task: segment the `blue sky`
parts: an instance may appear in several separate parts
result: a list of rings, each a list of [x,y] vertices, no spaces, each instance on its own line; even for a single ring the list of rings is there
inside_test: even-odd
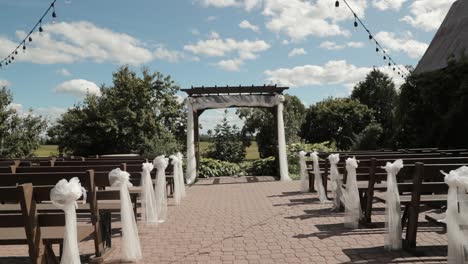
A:
[[[22,109],[34,108],[36,112],[54,119],[68,107],[81,100],[86,91],[98,93],[96,86],[111,83],[111,75],[120,65],[127,64],[136,70],[144,66],[171,76],[181,87],[223,85],[279,84],[291,87],[288,93],[299,96],[306,106],[329,96],[347,96],[355,83],[361,80],[372,67],[379,67],[390,74],[398,85],[403,81],[388,68],[363,29],[353,27],[354,17],[342,2],[338,9],[334,7],[335,0],[192,0],[160,1],[98,0],[58,0],[56,4],[58,19],[54,22],[49,16],[43,21],[44,32],[41,36],[35,33],[26,53],[16,56],[17,62],[0,70],[0,85],[7,85],[14,94],[15,108]],[[398,64],[416,66],[454,0],[347,0]],[[0,0],[0,57],[6,57],[51,3],[46,0]],[[213,110],[203,114],[202,119],[205,129],[210,128],[222,118],[222,111]],[[240,122],[231,114],[230,119],[234,122]]]

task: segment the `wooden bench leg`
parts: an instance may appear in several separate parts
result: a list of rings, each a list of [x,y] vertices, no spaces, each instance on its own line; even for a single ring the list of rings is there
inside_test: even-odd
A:
[[[309,192],[316,192],[316,191],[314,187],[315,176],[314,174],[309,172],[308,174],[309,176]]]
[[[112,221],[111,216],[111,212],[106,210],[100,210],[100,218],[101,232],[103,244],[104,248],[111,248],[112,227],[111,226]]]
[[[407,220],[406,238],[404,244],[405,248],[410,249],[415,248],[416,246],[417,234],[418,224],[419,208],[416,208],[412,206],[408,206],[408,208],[404,210],[409,212],[407,214],[408,222]]]

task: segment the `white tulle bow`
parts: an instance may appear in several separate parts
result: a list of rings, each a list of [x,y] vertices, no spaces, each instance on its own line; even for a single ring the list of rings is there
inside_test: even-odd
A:
[[[73,264],[77,264],[81,263],[80,260],[77,237],[76,202],[82,195],[85,202],[86,200],[86,193],[82,187],[78,178],[74,177],[68,181],[65,179],[60,180],[50,192],[50,198],[53,204],[65,212],[65,230],[63,244],[63,251],[61,260],[61,264],[69,263]]]
[[[166,178],[165,171],[169,163],[169,160],[163,156],[159,156],[154,159],[153,163],[157,170],[156,181],[155,191],[156,199],[156,205],[158,218],[158,222],[163,223],[167,218],[167,197],[166,182]]]
[[[400,170],[403,166],[403,160],[399,159],[391,163],[387,161],[386,166],[382,167],[387,173],[387,181],[386,204],[385,224],[386,226],[385,243],[384,245],[386,249],[391,250],[397,250],[401,249],[402,245],[402,239],[401,216],[401,209],[398,186],[396,176]]]
[[[343,177],[339,173],[337,165],[340,159],[338,154],[331,154],[327,157],[330,163],[330,179],[332,184],[333,202],[333,210],[339,210],[340,206],[341,206],[342,188],[342,181]]]
[[[121,253],[121,257],[123,261],[136,261],[142,258],[142,254],[138,232],[135,217],[131,200],[128,188],[134,186],[129,182],[130,175],[128,172],[120,170],[120,168],[112,170],[109,174],[109,179],[112,187],[120,187],[121,220],[122,224],[122,234]]]
[[[320,202],[325,203],[329,202],[326,195],[320,170],[319,165],[319,161],[318,152],[315,151],[310,154],[310,156],[312,159],[313,163],[314,181],[314,185],[318,193]]]
[[[156,199],[151,176],[151,172],[154,168],[153,164],[147,162],[142,164],[141,180],[142,192],[140,197],[142,205],[142,219],[144,222],[152,224],[157,223],[158,219],[157,216],[156,203]]]
[[[442,172],[445,176],[445,182],[449,187],[447,199],[446,221],[448,241],[448,263],[465,263],[467,258],[468,246],[468,234],[467,230],[462,230],[461,226],[468,227],[468,167],[464,166],[446,173]]]
[[[354,158],[348,158],[346,161],[347,178],[346,181],[346,189],[342,191],[343,193],[342,201],[345,207],[344,222],[345,226],[351,228],[359,228],[359,221],[361,217],[361,210],[359,194],[357,186],[356,171],[358,167],[358,161]]]
[[[306,158],[306,154],[308,154],[304,151],[300,151],[299,154],[299,161],[300,171],[301,187],[301,191],[305,192],[309,191],[309,179],[307,171]]]
[[[170,155],[171,163],[173,166],[173,174],[174,186],[174,190],[173,194],[174,202],[176,205],[179,205],[181,201],[182,197],[182,195],[180,189],[180,166],[179,166],[181,162],[179,158],[175,155]]]

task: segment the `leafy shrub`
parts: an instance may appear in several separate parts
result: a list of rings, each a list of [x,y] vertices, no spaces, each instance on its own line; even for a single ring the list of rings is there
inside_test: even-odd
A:
[[[352,147],[353,150],[373,150],[378,149],[378,143],[380,138],[381,138],[383,131],[383,129],[381,125],[376,123],[371,123],[373,124],[368,125],[362,132],[357,135],[355,135],[354,142],[353,146]]]
[[[270,157],[263,159],[259,159],[252,162],[251,166],[247,172],[249,175],[262,176],[267,176],[276,175],[278,174],[276,166],[276,162],[274,157]]]
[[[209,177],[232,176],[239,176],[243,174],[241,168],[238,164],[214,159],[206,158],[202,158],[200,162],[199,176],[204,177]]]

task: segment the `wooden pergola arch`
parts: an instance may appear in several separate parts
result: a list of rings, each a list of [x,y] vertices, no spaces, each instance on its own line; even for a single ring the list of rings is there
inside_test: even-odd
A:
[[[276,143],[277,147],[276,156],[276,162],[281,180],[286,181],[290,180],[288,173],[287,166],[286,147],[284,131],[283,110],[283,103],[284,99],[283,92],[290,88],[269,85],[257,86],[228,86],[220,87],[216,86],[212,87],[193,87],[181,90],[189,95],[186,101],[188,110],[187,127],[187,167],[186,176],[188,184],[192,184],[197,180],[200,157],[199,138],[199,118],[204,111],[210,109],[214,109],[236,107],[267,107],[272,111],[276,125]]]

